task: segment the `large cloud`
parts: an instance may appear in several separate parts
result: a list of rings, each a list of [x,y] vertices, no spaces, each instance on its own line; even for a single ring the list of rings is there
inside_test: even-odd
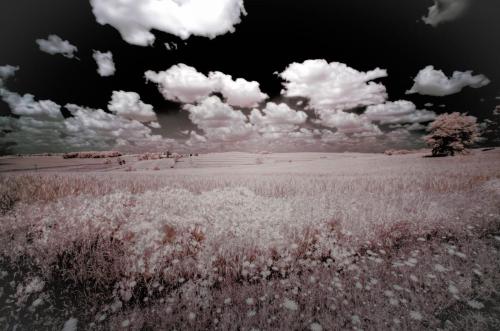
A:
[[[141,101],[138,93],[132,92],[118,91],[114,91],[112,95],[112,99],[108,105],[109,110],[117,115],[131,120],[135,120],[139,122],[153,122],[157,120],[157,118],[152,105],[146,104]]]
[[[117,0],[90,0],[94,15],[100,24],[109,24],[119,31],[123,39],[130,44],[145,46],[153,44],[156,37],[149,31],[154,29],[175,35],[186,40],[191,35],[201,36],[213,38],[219,35],[234,31],[234,26],[239,23],[241,14],[245,14],[242,0]]]
[[[193,67],[183,64],[177,64],[165,71],[159,72],[147,71],[145,74],[146,79],[158,84],[158,87],[165,99],[185,103],[192,103],[199,102],[213,93],[221,93],[224,97],[229,105],[239,107],[253,107],[268,97],[266,94],[262,93],[258,82],[250,82],[240,78],[233,80],[231,76],[218,72],[210,72],[208,76],[199,72]]]
[[[307,60],[302,63],[292,63],[279,76],[285,80],[283,95],[290,97],[303,97],[309,99],[309,104],[313,109],[321,111],[325,110],[329,111],[334,110],[346,110],[368,105],[381,103],[385,101],[387,97],[385,86],[379,83],[372,82],[372,80],[388,76],[386,70],[377,68],[367,72],[361,72],[349,67],[345,64],[336,62],[328,63],[327,61],[318,59],[319,60]]]
[[[184,109],[188,111],[190,120],[200,129],[203,130],[207,138],[212,141],[221,141],[232,142],[246,139],[254,133],[254,127],[249,123],[247,118],[241,111],[235,110],[229,105],[223,102],[216,96],[212,96],[205,99],[200,103],[196,105],[185,105]]]
[[[113,56],[111,52],[110,51],[106,52],[94,51],[93,56],[94,60],[95,60],[98,67],[97,71],[100,76],[105,77],[114,75],[116,71],[115,65],[113,60]]]
[[[300,125],[305,123],[307,119],[307,114],[302,111],[296,111],[292,109],[287,105],[283,103],[281,104],[277,104],[269,102],[263,110],[253,109],[249,118],[250,122],[261,132],[267,133],[272,132],[287,132],[295,131],[298,127]]]
[[[435,70],[433,66],[427,66],[418,73],[414,80],[414,84],[411,89],[406,92],[408,94],[417,93],[425,95],[438,96],[444,96],[454,94],[460,92],[465,87],[479,88],[489,84],[490,80],[484,75],[472,75],[472,71],[464,71],[466,72],[455,71],[450,79],[440,70]]]
[[[36,42],[39,46],[40,50],[47,53],[52,55],[59,54],[63,55],[64,57],[71,58],[75,57],[74,53],[78,51],[77,47],[71,44],[69,41],[63,40],[57,35],[49,35],[47,39],[37,39]]]
[[[434,0],[434,5],[430,7],[427,16],[422,18],[425,23],[434,26],[436,26],[444,22],[451,21],[459,17],[464,13],[468,6],[470,0]]]
[[[412,102],[403,100],[392,102],[387,102],[383,104],[369,106],[364,113],[363,116],[374,122],[378,122],[382,124],[393,124],[416,123],[426,122],[434,120],[436,116],[434,112],[426,110],[417,110],[415,105]]]

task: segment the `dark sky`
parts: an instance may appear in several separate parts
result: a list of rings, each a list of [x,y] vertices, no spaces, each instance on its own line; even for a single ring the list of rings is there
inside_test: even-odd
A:
[[[143,101],[154,106],[162,124],[171,132],[189,126],[187,115],[179,112],[179,105],[165,101],[153,83],[145,84],[144,74],[146,70],[164,71],[178,62],[191,65],[201,72],[216,71],[260,82],[262,91],[277,98],[281,89],[281,81],[273,72],[282,72],[290,63],[313,59],[341,62],[360,71],[365,71],[380,67],[388,70],[388,77],[380,80],[387,88],[390,100],[406,99],[412,101],[420,108],[424,103],[447,104],[446,108],[432,108],[435,112],[454,111],[468,112],[482,119],[490,113],[498,101],[494,98],[500,94],[500,0],[474,0],[462,17],[435,27],[423,23],[421,19],[434,2],[429,0],[355,0],[343,1],[247,0],[244,5],[248,14],[236,27],[236,31],[216,38],[190,37],[186,42],[166,33],[155,31],[156,41],[153,47],[143,47],[131,45],[122,40],[116,29],[96,23],[89,1],[47,0],[6,0],[0,2],[0,64],[19,65],[21,69],[9,84],[9,89],[19,93],[31,93],[40,99],[50,99],[60,104],[71,103],[104,109],[113,90],[135,91],[140,94]],[[450,75],[454,70],[470,70],[487,76],[492,81],[488,86],[478,89],[466,88],[460,93],[444,97],[435,97],[403,94],[411,85],[416,73],[427,65],[432,65]],[[45,38],[50,34],[55,34],[77,46],[79,61],[42,53],[35,42],[36,38]],[[97,75],[92,53],[93,49],[113,52],[117,71],[115,76],[104,78]],[[167,51],[163,43],[173,41],[179,44],[179,50]],[[8,114],[8,106],[0,101],[0,114]]]

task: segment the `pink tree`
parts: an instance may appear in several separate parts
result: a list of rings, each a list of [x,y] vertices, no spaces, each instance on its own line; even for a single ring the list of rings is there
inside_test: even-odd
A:
[[[449,155],[453,156],[456,153],[464,153],[467,147],[472,145],[480,139],[480,132],[476,117],[455,112],[450,114],[446,113],[438,116],[433,122],[429,124],[427,131],[430,133],[424,137],[425,142],[432,148],[432,155],[435,156]]]

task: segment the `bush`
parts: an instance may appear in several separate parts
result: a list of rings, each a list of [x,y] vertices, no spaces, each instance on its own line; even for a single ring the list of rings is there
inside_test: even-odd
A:
[[[429,134],[423,137],[425,141],[432,149],[432,156],[440,156],[455,155],[455,153],[464,153],[467,147],[472,145],[479,140],[480,136],[479,128],[477,123],[477,119],[473,116],[469,116],[456,112],[449,114],[446,113],[439,116],[431,123],[427,129]]]

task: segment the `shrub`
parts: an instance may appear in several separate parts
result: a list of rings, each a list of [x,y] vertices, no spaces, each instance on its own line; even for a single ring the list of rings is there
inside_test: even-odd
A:
[[[145,153],[140,155],[139,155],[138,159],[139,161],[150,160],[158,160],[162,158],[164,156],[160,153]]]
[[[425,142],[432,148],[432,156],[440,156],[455,155],[455,153],[464,153],[467,147],[472,145],[480,139],[480,133],[476,118],[473,116],[469,116],[456,112],[449,114],[446,113],[439,116],[429,125],[428,130],[429,134],[424,137]]]

